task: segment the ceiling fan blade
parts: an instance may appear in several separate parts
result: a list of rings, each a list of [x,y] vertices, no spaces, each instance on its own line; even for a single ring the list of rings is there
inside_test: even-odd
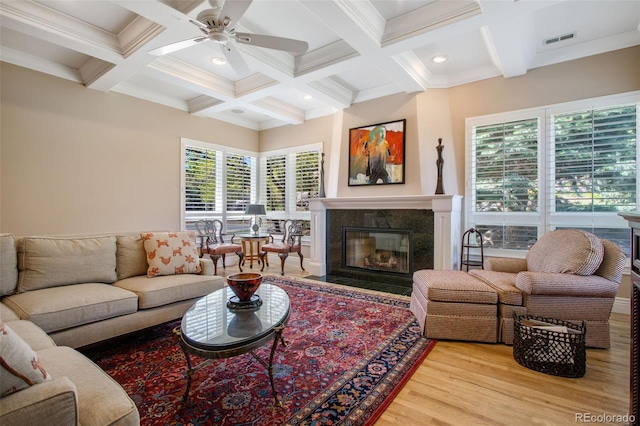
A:
[[[196,26],[200,29],[204,31],[208,31],[209,30],[207,26],[199,21],[198,21],[194,19],[189,19],[189,22]]]
[[[249,75],[251,72],[248,66],[238,50],[232,43],[228,43],[225,45],[221,45],[222,51],[231,67],[242,77]]]
[[[220,18],[224,24],[226,28],[233,28],[236,23],[244,14],[248,8],[251,4],[253,0],[225,0],[222,9],[220,13]]]
[[[308,43],[304,41],[280,37],[247,33],[236,32],[235,34],[237,42],[250,45],[273,49],[282,50],[294,53],[306,53],[308,49]]]
[[[199,43],[209,40],[209,37],[201,36],[186,40],[185,40],[167,45],[154,49],[147,53],[158,56],[165,55],[185,48],[190,47]]]

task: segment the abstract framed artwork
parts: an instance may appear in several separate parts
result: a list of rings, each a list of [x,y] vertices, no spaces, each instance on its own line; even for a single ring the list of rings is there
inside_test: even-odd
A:
[[[406,119],[393,121],[349,129],[349,186],[399,184],[405,184],[405,141]]]

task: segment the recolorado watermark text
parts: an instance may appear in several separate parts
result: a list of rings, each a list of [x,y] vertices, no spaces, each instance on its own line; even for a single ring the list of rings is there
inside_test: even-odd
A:
[[[591,413],[575,413],[575,423],[620,423],[631,424],[635,422],[635,416],[627,414],[615,414],[601,413],[597,414]]]

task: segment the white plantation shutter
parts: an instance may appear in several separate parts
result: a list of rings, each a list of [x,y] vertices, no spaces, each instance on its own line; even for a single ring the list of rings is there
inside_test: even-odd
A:
[[[533,118],[476,127],[474,134],[475,160],[475,211],[506,212],[538,211],[537,189],[538,185],[538,147],[539,125],[537,118]]]
[[[476,229],[485,235],[488,248],[521,250],[529,248],[537,238],[541,215],[539,204],[539,169],[538,162],[540,146],[540,116],[526,114],[513,116],[508,120],[475,126],[473,130],[472,151],[473,189],[468,192],[471,196],[470,215]]]
[[[600,237],[618,242],[629,256],[630,251],[627,222],[617,213],[638,211],[637,158],[638,103],[627,104],[568,111],[554,112],[549,113],[551,150],[549,161],[555,166],[550,169],[548,184],[551,189],[549,193],[549,224],[554,229],[582,229]]]
[[[547,231],[555,229],[582,229],[618,243],[629,253],[628,229],[626,222],[618,212],[638,212],[637,128],[639,119],[640,92],[624,95],[617,95],[516,112],[467,119],[467,175],[466,228],[474,227],[483,233],[486,249],[503,249],[527,250]]]
[[[184,209],[186,217],[204,217],[211,216],[212,213],[220,213],[222,210],[221,202],[221,159],[218,151],[195,146],[186,146],[184,149]]]
[[[286,211],[286,191],[287,169],[287,155],[274,155],[266,158],[264,181],[266,189],[265,198],[266,196],[266,211]]]
[[[267,215],[272,219],[294,219],[303,221],[304,229],[308,231],[310,219],[309,200],[318,197],[320,177],[320,158],[322,150],[322,143],[307,145],[261,153],[259,166],[260,174],[260,182],[259,201],[266,205]]]
[[[254,177],[256,168],[256,161],[255,157],[239,154],[228,153],[226,156],[226,201],[226,205],[227,211],[235,211],[244,212],[251,200],[255,200],[256,196],[255,190],[256,186]]]
[[[554,143],[555,167],[554,174],[549,175],[554,180],[548,183],[554,187],[554,202],[556,212],[579,212],[583,213],[602,212],[621,212],[636,211],[636,105],[627,105],[552,115],[551,138]]]
[[[230,216],[238,218],[243,215],[247,204],[255,202],[256,198],[257,178],[257,155],[231,148],[183,138],[181,143],[183,164],[182,171],[182,204],[183,208],[182,221],[185,229],[192,229],[193,222],[205,218],[221,218],[226,225]]]
[[[318,197],[319,187],[319,170],[320,152],[317,150],[300,152],[295,154],[296,198],[296,211],[309,211],[309,199]]]

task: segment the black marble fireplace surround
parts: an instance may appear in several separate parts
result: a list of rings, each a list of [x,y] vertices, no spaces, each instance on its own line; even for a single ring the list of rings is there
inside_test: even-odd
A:
[[[411,287],[413,272],[417,270],[434,268],[434,214],[433,210],[411,209],[330,209],[326,211],[327,229],[327,242],[326,247],[327,271],[328,275],[392,284]],[[412,268],[406,273],[400,274],[388,271],[369,270],[344,266],[343,245],[343,229],[352,227],[385,230],[410,230],[411,240],[409,245],[412,249]]]

